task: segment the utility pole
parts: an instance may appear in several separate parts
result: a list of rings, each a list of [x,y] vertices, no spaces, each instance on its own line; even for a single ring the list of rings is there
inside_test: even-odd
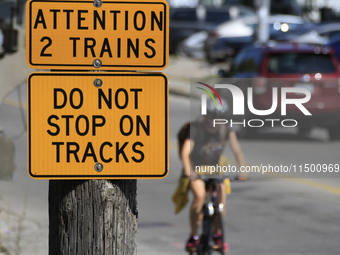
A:
[[[136,244],[137,222],[138,215],[137,208],[137,180],[66,180],[64,181],[49,181],[49,255],[81,255],[133,255],[137,253]]]
[[[49,179],[49,255],[135,255],[137,251],[136,247],[137,219],[137,179],[160,179],[166,176],[169,168],[168,151],[168,79],[163,73],[135,71],[163,70],[168,65],[169,35],[169,8],[166,0],[139,0],[114,2],[98,0],[84,2],[71,0],[55,1],[51,10],[51,0],[27,0],[27,27],[26,61],[31,68],[53,70],[49,72],[34,72],[27,79],[28,103],[28,174],[35,179]],[[64,10],[63,17],[60,10]]]
[[[260,43],[263,44],[267,43],[269,39],[269,27],[268,18],[270,11],[270,0],[256,0],[256,7],[258,19],[257,38]]]

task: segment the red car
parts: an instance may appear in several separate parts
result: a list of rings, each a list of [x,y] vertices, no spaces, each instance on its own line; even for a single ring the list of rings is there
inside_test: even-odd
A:
[[[340,79],[339,63],[333,51],[330,47],[326,47],[310,45],[294,44],[275,44],[263,47],[257,46],[248,47],[239,53],[234,62],[228,76],[233,76],[239,78],[254,78],[249,80],[238,79],[237,86],[243,89],[244,95],[247,87],[253,87],[253,105],[255,109],[262,110],[266,110],[272,108],[273,98],[273,92],[272,88],[278,88],[278,102],[276,110],[269,116],[255,116],[249,110],[246,118],[267,119],[295,119],[298,123],[299,133],[302,135],[307,135],[314,126],[326,127],[329,132],[330,140],[340,139]],[[289,87],[302,88],[309,90],[311,94],[311,99],[302,105],[309,111],[311,115],[307,117],[295,104],[287,104],[286,109],[286,115],[283,115],[281,109],[281,89]],[[300,99],[307,96],[301,93],[287,93],[287,98],[292,99]],[[246,133],[251,134],[257,129],[255,128],[246,128]]]

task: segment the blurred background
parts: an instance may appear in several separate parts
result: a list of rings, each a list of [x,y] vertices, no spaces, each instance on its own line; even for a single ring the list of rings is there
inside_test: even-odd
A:
[[[340,164],[340,71],[339,67],[340,49],[340,0],[209,0],[203,1],[169,0],[170,10],[169,66],[163,72],[169,77],[169,157],[170,171],[166,178],[159,180],[138,180],[139,225],[138,230],[138,254],[146,255],[173,254],[186,254],[184,246],[189,236],[188,207],[178,215],[174,214],[174,205],[171,200],[181,173],[181,164],[178,157],[177,134],[182,125],[190,120],[190,105],[199,105],[199,99],[190,92],[190,79],[206,81],[223,78],[230,79],[242,89],[243,79],[247,79],[254,90],[254,103],[257,109],[268,109],[271,104],[271,89],[276,86],[300,87],[308,89],[313,96],[307,108],[313,113],[311,119],[299,121],[300,126],[293,128],[261,128],[253,132],[247,128],[238,130],[238,136],[248,165],[269,164],[273,165]],[[254,174],[250,174],[250,180],[244,183],[232,183],[232,193],[229,197],[225,225],[231,255],[298,255],[302,254],[317,255],[339,255],[340,183],[339,178],[289,178],[279,175]],[[34,71],[25,64],[25,0],[8,1],[0,0],[0,254],[48,254],[48,223],[47,206],[48,180],[33,180],[27,175],[26,103],[26,79],[28,74]],[[225,155],[231,164],[235,164],[231,150],[226,148]],[[293,109],[286,114],[295,114]]]

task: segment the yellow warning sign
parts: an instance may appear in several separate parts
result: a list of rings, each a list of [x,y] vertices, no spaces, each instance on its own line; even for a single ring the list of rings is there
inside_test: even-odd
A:
[[[74,0],[70,1],[66,0],[31,0],[27,3],[26,14],[26,41],[27,48],[26,59],[29,66],[38,69],[58,69],[89,70],[93,69],[106,70],[162,70],[168,65],[169,8],[166,0],[100,1],[102,0],[88,1]]]
[[[160,73],[93,73],[32,73],[28,79],[28,171],[31,178],[44,179],[112,179],[163,178],[168,174],[168,84],[166,76]]]

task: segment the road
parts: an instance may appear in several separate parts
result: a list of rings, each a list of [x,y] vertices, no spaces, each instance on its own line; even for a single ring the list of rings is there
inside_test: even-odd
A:
[[[225,227],[230,248],[230,254],[274,255],[321,254],[338,254],[340,246],[338,239],[340,231],[338,223],[340,216],[340,183],[339,179],[281,179],[259,174],[252,174],[250,180],[244,183],[232,183],[232,194],[227,197],[227,213]],[[188,98],[170,96],[170,173],[165,179],[157,181],[151,180],[139,180],[139,239],[140,250],[146,254],[187,254],[182,250],[189,234],[188,217],[188,207],[178,215],[174,215],[174,206],[170,200],[181,169],[176,146],[176,132],[181,125],[186,122],[189,113],[182,110],[189,109]],[[241,144],[248,164],[270,163],[276,165],[303,162],[309,163],[324,162],[340,163],[338,159],[340,143],[327,143],[325,130],[314,130],[310,137],[303,140],[298,139],[294,132],[284,132],[279,129],[271,134],[264,134],[255,140],[242,140]],[[232,153],[227,149],[226,156],[232,160]]]
[[[339,255],[340,245],[339,241],[340,229],[340,179],[315,179],[281,178],[259,174],[251,174],[249,181],[242,183],[232,183],[232,194],[227,197],[227,213],[225,227],[230,248],[230,255],[296,255],[300,254],[317,255]],[[188,214],[189,205],[178,215],[174,215],[174,206],[171,200],[181,170],[176,141],[176,134],[181,125],[189,120],[189,97],[171,94],[169,98],[169,111],[170,171],[166,178],[159,180],[138,180],[138,191],[139,224],[138,231],[138,254],[147,255],[156,255],[185,254],[184,245],[189,235]],[[8,249],[12,254],[33,255],[47,254],[48,236],[48,223],[47,206],[48,180],[33,180],[27,175],[26,159],[27,149],[26,134],[14,140],[16,169],[13,181],[0,181],[0,244]],[[298,139],[295,130],[288,131],[280,129],[276,129],[270,133],[264,133],[252,140],[240,140],[248,165],[270,164],[281,165],[308,163],[339,163],[340,142],[328,142],[327,132],[321,129],[314,130],[310,136],[304,139]],[[23,126],[18,105],[18,92],[16,89],[0,107],[0,125],[4,128],[6,136],[13,137],[21,133]],[[23,84],[20,91],[25,104],[26,98],[26,90]],[[229,160],[234,160],[228,148],[225,153]],[[169,75],[170,83],[179,81]]]

